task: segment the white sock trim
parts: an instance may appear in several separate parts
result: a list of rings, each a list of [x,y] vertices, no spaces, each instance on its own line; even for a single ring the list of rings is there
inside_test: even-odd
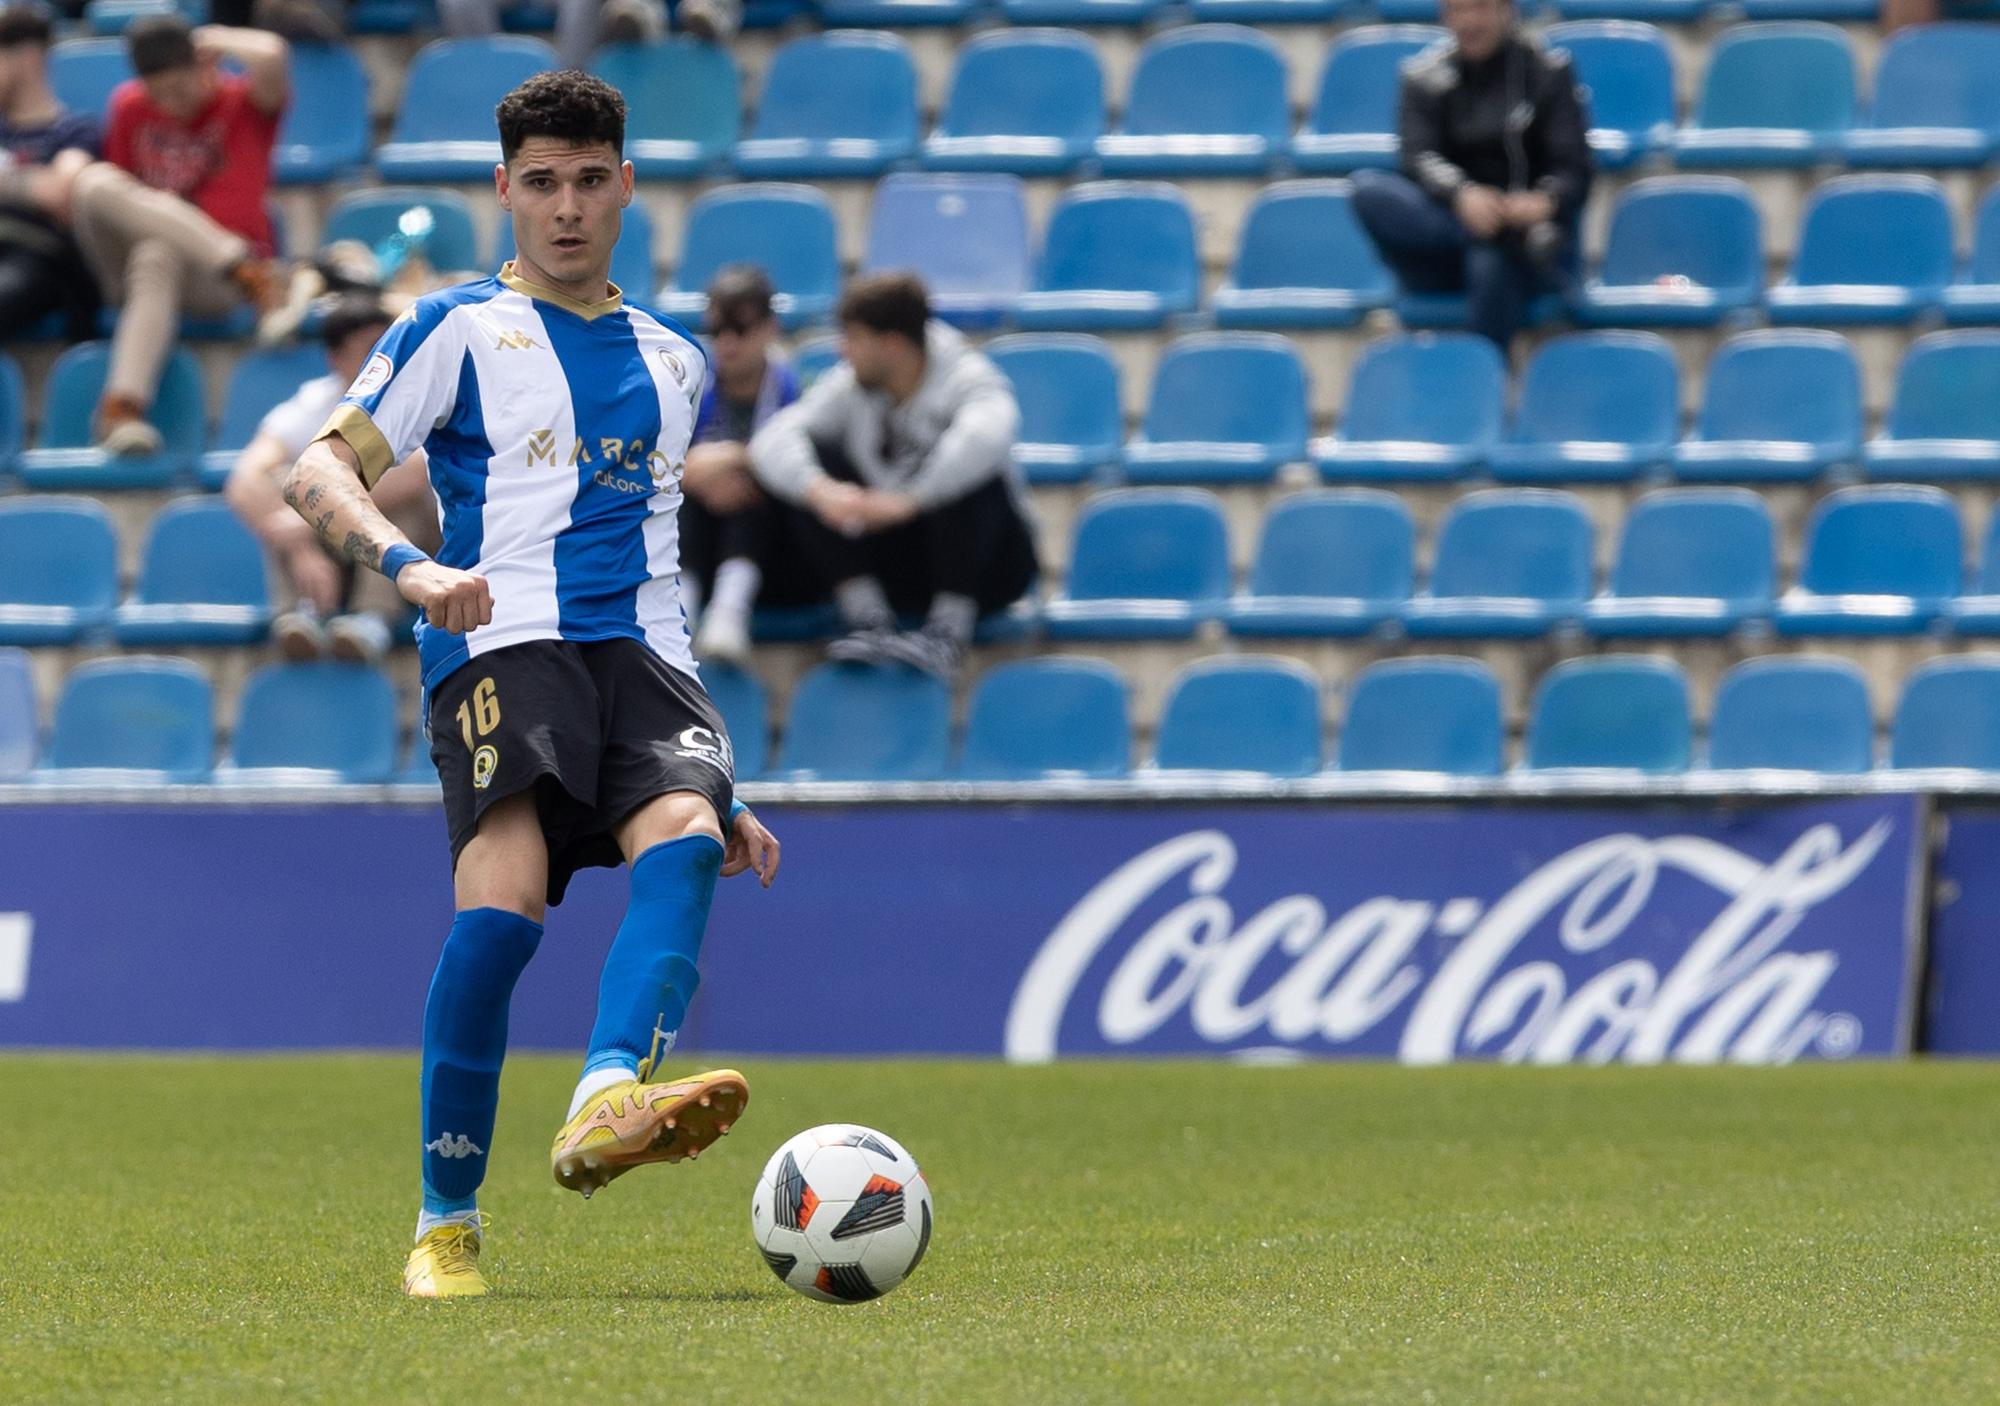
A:
[[[471,1210],[441,1214],[435,1214],[420,1210],[414,1239],[420,1242],[427,1233],[441,1226],[466,1222],[475,1218],[478,1214],[476,1208]]]
[[[565,1121],[575,1117],[587,1102],[599,1092],[618,1083],[636,1078],[637,1069],[635,1064],[630,1066],[618,1065],[604,1067],[585,1074],[577,1085]]]

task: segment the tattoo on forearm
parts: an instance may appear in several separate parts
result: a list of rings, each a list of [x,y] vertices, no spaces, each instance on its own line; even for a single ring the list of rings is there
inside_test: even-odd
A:
[[[285,500],[308,521],[326,547],[366,567],[379,570],[383,552],[401,537],[381,512],[363,485],[349,475],[328,472],[316,464],[303,460],[287,477],[282,488]]]
[[[343,553],[356,562],[371,569],[379,569],[382,553],[381,546],[358,531],[349,531],[342,546]]]
[[[314,484],[304,494],[301,505],[305,511],[310,512],[317,509],[326,496],[326,489],[324,485]]]

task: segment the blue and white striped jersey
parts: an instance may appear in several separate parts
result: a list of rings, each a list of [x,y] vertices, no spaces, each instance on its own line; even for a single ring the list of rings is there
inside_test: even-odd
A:
[[[338,433],[357,451],[368,486],[419,446],[426,450],[442,523],[441,564],[485,576],[493,598],[492,622],[462,636],[420,622],[415,629],[426,690],[473,656],[535,639],[638,639],[673,666],[695,677],[678,577],[680,479],[706,377],[706,354],[680,326],[624,304],[615,286],[604,303],[584,305],[519,278],[510,262],[496,276],[424,296],[388,330],[320,433]]]

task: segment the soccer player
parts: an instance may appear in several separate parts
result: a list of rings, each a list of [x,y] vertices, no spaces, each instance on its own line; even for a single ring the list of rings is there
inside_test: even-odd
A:
[[[768,888],[778,868],[778,841],[733,796],[732,750],[720,717],[697,680],[676,583],[679,480],[705,378],[705,354],[683,330],[626,304],[606,277],[634,174],[621,157],[626,104],[601,80],[570,70],[534,76],[497,108],[503,158],[494,180],[520,252],[497,276],[423,297],[392,326],[285,483],[285,497],[330,545],[388,576],[423,615],[417,634],[434,760],[442,778],[454,865],[455,911],[425,1007],[422,1073],[422,1205],[404,1291],[425,1298],[486,1293],[477,1265],[485,1219],[475,1206],[492,1139],[511,991],[542,937],[542,916],[580,866],[631,864],[631,902],[606,959],[584,1070],[550,1158],[557,1183],[586,1195],[638,1164],[697,1156],[743,1113],[749,1090],[733,1069],[654,1083],[697,986],[697,957],[716,879],[753,869]],[[435,561],[410,545],[371,502],[368,487],[420,445],[440,504],[443,544]]]

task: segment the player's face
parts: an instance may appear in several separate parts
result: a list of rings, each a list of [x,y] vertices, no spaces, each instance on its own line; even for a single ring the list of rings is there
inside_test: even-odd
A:
[[[496,168],[496,188],[502,209],[511,213],[517,248],[516,262],[525,278],[587,301],[601,300],[625,206],[633,196],[633,172],[608,143],[579,145],[548,137],[529,137],[510,162]]]
[[[1476,62],[1489,56],[1498,48],[1512,21],[1513,9],[1508,0],[1442,0],[1442,17],[1465,57]]]

